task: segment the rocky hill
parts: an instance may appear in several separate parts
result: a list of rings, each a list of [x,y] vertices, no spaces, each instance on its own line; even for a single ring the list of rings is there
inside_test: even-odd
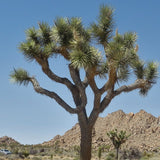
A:
[[[21,144],[10,137],[6,136],[3,137],[1,137],[0,140],[0,146],[6,145],[10,146],[8,145],[14,144],[18,144],[16,145]]]
[[[123,146],[123,148],[131,149],[135,148],[141,151],[151,151],[155,150],[160,149],[160,117],[157,118],[143,110],[135,114],[133,113],[126,114],[121,110],[120,110],[107,115],[107,117],[102,118],[98,118],[93,131],[93,148],[97,149],[99,146],[104,144],[106,145],[110,145],[112,146],[110,141],[106,134],[106,132],[110,132],[108,131],[115,129],[128,131],[126,132],[131,135],[128,140]],[[79,124],[76,124],[74,127],[69,130],[62,136],[58,135],[51,140],[47,142],[44,142],[43,145],[53,145],[57,142],[61,147],[66,148],[68,148],[72,146],[79,145],[80,141],[80,133]]]

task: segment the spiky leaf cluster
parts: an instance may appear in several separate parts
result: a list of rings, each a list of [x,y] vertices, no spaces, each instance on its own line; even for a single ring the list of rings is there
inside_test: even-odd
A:
[[[129,78],[130,73],[129,68],[129,66],[127,65],[122,66],[122,64],[117,70],[117,80],[121,82],[122,81],[127,81]]]
[[[83,47],[85,46],[82,46],[78,49],[76,49],[72,51],[71,56],[71,62],[74,67],[79,69],[82,68],[86,69],[87,70],[88,68],[97,67],[101,62],[101,56],[99,52],[93,47],[89,46]]]
[[[158,64],[153,62],[149,62],[147,65],[145,74],[146,80],[152,83],[156,83],[156,80],[158,76]]]
[[[17,83],[21,85],[21,84],[25,85],[29,85],[28,84],[30,80],[29,73],[28,75],[27,71],[24,70],[20,68],[21,69],[14,69],[14,71],[10,74],[11,80],[12,82]]]
[[[70,19],[69,23],[73,31],[74,40],[80,40],[80,39],[86,42],[89,42],[91,37],[90,38],[90,34],[89,29],[85,29],[82,23],[82,22],[81,18],[75,17],[74,17]]]
[[[39,29],[35,29],[34,27],[30,28],[26,31],[26,41],[21,43],[19,47],[20,51],[22,51],[23,54],[27,60],[34,60],[38,58],[42,59],[46,59],[52,56],[54,51],[56,50],[56,46],[54,41],[52,41],[51,36],[51,30],[50,26],[46,23],[42,22],[43,23],[39,23]]]
[[[134,68],[134,72],[137,78],[140,79],[146,79],[146,81],[148,81],[150,83],[155,83],[157,78],[158,78],[158,64],[154,62],[150,62],[146,64],[142,61],[138,61],[134,63],[133,68]]]
[[[138,57],[135,50],[136,42],[136,34],[131,32],[128,32],[123,35],[117,34],[116,35],[113,39],[112,41],[111,41],[107,44],[106,53],[107,60],[110,62],[110,65],[113,65],[117,72],[117,81],[127,81],[129,77],[130,71],[130,70],[132,63],[136,62],[138,58]]]
[[[97,73],[100,78],[106,78],[106,74],[108,73],[109,67],[107,62],[102,62],[101,65],[100,64],[97,68]]]
[[[134,72],[137,78],[139,79],[143,79],[145,75],[145,63],[143,61],[139,60],[140,61],[135,61],[132,65],[132,66],[134,70]]]
[[[131,32],[128,32],[123,35],[119,35],[121,34],[116,35],[111,42],[107,45],[106,54],[109,60],[111,60],[115,62],[120,65],[123,65],[127,63],[131,62],[131,60],[135,60],[137,58],[135,50],[135,48],[134,48],[136,44],[136,34]]]
[[[68,47],[70,45],[70,41],[72,41],[73,37],[73,33],[71,28],[69,24],[69,20],[66,18],[57,18],[54,22],[55,25],[53,26],[52,31],[52,37],[56,43],[60,46],[64,47]]]
[[[133,66],[134,72],[138,80],[139,79],[145,79],[148,84],[149,85],[145,85],[145,87],[141,89],[140,89],[139,93],[142,95],[146,96],[149,90],[149,88],[150,90],[152,86],[155,82],[156,84],[156,80],[158,77],[158,64],[153,62],[148,62],[150,63],[146,64],[142,61],[138,61],[134,63]]]
[[[96,39],[98,42],[99,43],[105,46],[106,46],[107,42],[108,43],[112,36],[113,27],[114,23],[113,18],[113,12],[114,12],[112,8],[104,5],[103,4],[100,8],[100,14],[98,18],[98,22],[91,25],[91,29],[93,37],[96,38]]]
[[[80,18],[75,18],[70,19],[66,18],[57,18],[54,22],[54,23],[53,27],[51,27],[46,23],[43,22],[38,24],[40,28],[36,29],[34,27],[30,28],[26,31],[26,41],[21,43],[19,47],[19,48],[27,59],[28,60],[32,60],[43,59],[47,59],[57,52],[58,54],[60,50],[66,49],[70,49],[70,50],[74,47],[75,49],[75,42],[79,41],[83,41],[84,42],[89,43],[90,39],[90,34],[88,30],[84,28],[84,27]]]
[[[88,41],[90,40],[90,36],[89,32],[85,29],[80,18],[74,17],[70,19],[66,18],[57,18],[54,23],[56,23],[55,24],[52,29],[52,37],[57,43],[59,45],[63,47],[71,48],[70,47],[70,46],[72,43],[72,41],[76,41],[80,39],[83,39],[84,41]]]
[[[51,28],[47,23],[41,22],[43,23],[39,23],[39,32],[41,39],[43,45],[46,45],[51,44],[52,41],[51,36]]]

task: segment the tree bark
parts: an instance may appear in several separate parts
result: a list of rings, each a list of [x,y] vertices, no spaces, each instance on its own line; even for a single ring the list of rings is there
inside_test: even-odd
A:
[[[92,131],[93,125],[90,125],[89,122],[86,111],[85,107],[82,112],[78,113],[78,118],[80,129],[81,134],[80,147],[80,160],[91,160],[91,154],[92,138]]]
[[[94,127],[89,126],[87,127],[83,127],[79,128],[81,129],[81,140],[80,149],[81,147],[80,152],[80,160],[91,160],[91,150],[92,146],[91,148],[92,144],[92,128]]]

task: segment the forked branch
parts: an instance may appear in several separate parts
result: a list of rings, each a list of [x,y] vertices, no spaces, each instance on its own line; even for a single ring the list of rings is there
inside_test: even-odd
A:
[[[143,79],[139,79],[135,81],[136,82],[127,86],[126,85],[122,86],[116,90],[114,92],[114,96],[116,96],[123,92],[129,92],[135,90],[135,89],[148,88],[151,86],[151,83],[150,83]]]
[[[99,113],[100,111],[100,113],[104,111],[104,110],[110,103],[113,98],[117,96],[123,92],[130,92],[136,89],[148,88],[152,85],[145,80],[143,79],[139,79],[137,80],[132,84],[128,85],[126,85],[122,86],[116,90],[112,91],[114,90],[108,90],[107,94],[102,101],[100,105]]]
[[[41,87],[40,86],[37,80],[33,77],[31,79],[30,77],[30,82],[31,82],[33,86],[35,91],[38,93],[45,95],[53,99],[61,106],[67,111],[72,114],[75,114],[80,112],[81,111],[80,107],[74,108],[73,108],[70,106],[60,97],[54,92],[49,91]]]

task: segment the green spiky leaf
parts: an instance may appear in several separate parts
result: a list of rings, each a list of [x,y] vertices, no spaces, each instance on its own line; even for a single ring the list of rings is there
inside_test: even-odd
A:
[[[12,73],[10,74],[11,82],[17,83],[21,85],[22,84],[26,86],[27,86],[30,81],[30,78],[28,72],[20,68],[21,69],[14,69]]]
[[[145,97],[146,96],[147,96],[149,89],[147,88],[143,88],[139,90],[139,93],[140,95]]]
[[[106,75],[108,72],[109,71],[108,62],[104,63],[100,63],[102,64],[98,66],[97,71],[99,77],[102,78],[106,78]]]
[[[39,24],[39,30],[38,30],[41,36],[41,40],[44,45],[46,45],[50,43],[51,43],[52,39],[51,38],[51,28],[47,23],[43,22],[42,22],[40,23]]]
[[[87,52],[84,52],[80,50],[73,50],[73,52],[71,54],[71,62],[74,67],[80,69],[80,68],[84,68],[86,69],[94,66],[94,67],[98,65],[100,63],[101,59],[101,57],[99,53],[94,47],[90,47],[88,51],[87,49]]]
[[[117,78],[118,82],[121,81],[119,82],[128,81],[130,73],[129,68],[129,66],[128,65],[124,65],[124,66],[119,67],[117,71]]]
[[[22,42],[19,47],[20,51],[22,51],[22,52],[26,59],[32,61],[33,60],[37,57],[39,57],[42,53],[41,46],[40,45],[35,43],[35,41],[31,40],[30,41]]]
[[[102,5],[100,8],[100,13],[97,25],[96,23],[94,23],[91,25],[91,29],[93,37],[97,39],[98,43],[103,44],[101,45],[106,45],[108,43],[112,36],[113,27],[114,23],[113,18],[113,12],[114,12],[112,8],[105,5]]]
[[[122,67],[126,65],[130,65],[136,61],[137,61],[137,55],[135,49],[134,50],[136,39],[136,35],[133,33],[125,33],[124,35],[116,34],[116,35],[113,39],[113,41],[109,42],[105,51],[106,51],[106,55],[109,61],[115,62],[113,63],[118,66],[116,67],[118,68],[122,66]]]
[[[55,25],[52,29],[52,33],[51,37],[61,46],[64,47],[68,47],[70,45],[70,41],[72,41],[73,37],[73,33],[71,28],[69,24],[69,20],[65,18],[57,18],[55,21]]]
[[[158,64],[153,62],[149,62],[147,65],[146,69],[145,76],[148,81],[152,83],[155,83],[157,78],[158,78]]]
[[[82,23],[81,18],[76,17],[72,17],[74,18],[71,18],[69,22],[71,27],[73,31],[73,34],[75,39],[79,39],[80,38],[84,40],[82,41],[89,42],[90,40],[90,35],[89,30],[85,29]]]
[[[124,35],[124,44],[127,49],[131,49],[135,47],[135,44],[137,40],[137,34],[132,32],[126,32]]]
[[[25,31],[26,35],[26,39],[29,41],[33,41],[37,44],[39,44],[40,43],[39,38],[38,31],[34,28],[36,27],[31,27],[33,28],[30,28]]]
[[[134,72],[137,78],[139,79],[143,79],[145,75],[145,63],[144,62],[139,60],[139,61],[134,62],[133,65]]]

